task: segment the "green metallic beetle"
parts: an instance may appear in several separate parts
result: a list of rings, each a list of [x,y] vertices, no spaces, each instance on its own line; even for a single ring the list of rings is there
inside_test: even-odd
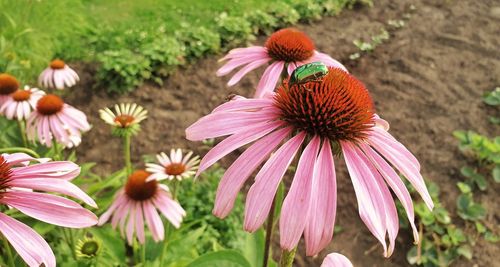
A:
[[[305,64],[295,69],[292,73],[290,77],[289,84],[291,86],[296,84],[300,85],[312,81],[319,81],[323,77],[328,74],[328,69],[326,65],[320,62],[314,62]]]

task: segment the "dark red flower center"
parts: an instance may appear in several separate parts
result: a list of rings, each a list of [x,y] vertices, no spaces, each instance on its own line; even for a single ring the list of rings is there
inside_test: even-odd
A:
[[[57,113],[63,109],[64,103],[62,99],[59,96],[51,94],[48,94],[44,96],[37,102],[37,111],[42,114],[45,115],[52,115]]]
[[[65,67],[65,63],[64,61],[59,59],[57,59],[53,60],[50,64],[50,68],[53,69],[63,69]]]
[[[287,122],[293,126],[298,130],[307,132],[311,135],[317,135],[335,141],[343,140],[356,141],[366,137],[367,130],[374,125],[374,108],[372,100],[367,90],[363,84],[353,76],[342,70],[337,68],[329,68],[328,74],[318,81],[311,81],[304,83],[298,83],[290,85],[286,79],[278,89],[275,98],[275,104],[281,111],[281,119]]]
[[[291,62],[302,61],[310,58],[314,54],[315,46],[311,39],[304,33],[294,28],[286,28],[278,31],[272,34],[267,40],[265,46],[268,50],[269,56],[275,60],[280,61]]]
[[[9,95],[15,92],[19,87],[19,83],[15,77],[11,75],[4,73],[0,75],[0,95]]]
[[[186,169],[185,165],[181,163],[171,163],[171,164],[165,167],[165,173],[169,175],[179,175],[183,173]]]
[[[31,95],[31,91],[27,90],[16,90],[12,95],[13,99],[18,102],[26,101],[30,99]]]
[[[129,115],[123,114],[115,117],[114,121],[120,125],[120,126],[124,128],[130,125],[135,119],[134,117]]]
[[[12,171],[10,165],[9,165],[4,157],[0,155],[0,199],[1,197],[1,193],[3,192],[10,187],[9,184],[10,181],[12,176]]]
[[[150,176],[150,173],[143,170],[137,170],[130,175],[126,184],[125,189],[125,193],[132,199],[138,201],[148,200],[154,196],[158,187],[158,184],[156,180],[153,180],[146,183],[146,179]]]

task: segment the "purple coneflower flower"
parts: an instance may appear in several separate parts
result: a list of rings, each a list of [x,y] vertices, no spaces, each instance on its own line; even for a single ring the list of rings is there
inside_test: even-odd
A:
[[[140,243],[144,244],[145,240],[144,225],[146,224],[150,230],[154,241],[157,242],[164,239],[164,229],[162,221],[157,210],[159,210],[172,224],[176,228],[180,227],[183,218],[186,214],[184,210],[179,203],[172,199],[167,187],[154,180],[149,181],[145,180],[152,174],[143,170],[137,170],[130,175],[124,188],[118,192],[113,203],[108,209],[99,219],[99,225],[104,225],[111,217],[111,223],[114,229],[119,225],[122,235],[126,234],[128,243],[132,246],[134,239],[134,234]]]
[[[372,100],[365,86],[353,76],[338,68],[329,68],[329,72],[322,79],[298,84],[289,84],[287,80],[274,92],[261,99],[246,99],[239,97],[216,108],[213,112],[199,120],[186,130],[187,139],[195,141],[224,136],[229,136],[209,151],[201,161],[198,174],[231,152],[253,142],[226,171],[218,187],[213,213],[220,218],[227,216],[233,206],[238,193],[251,174],[263,163],[246,197],[244,228],[250,232],[256,231],[264,222],[269,213],[280,182],[297,153],[301,153],[292,183],[281,209],[280,224],[280,241],[282,249],[291,250],[296,246],[304,233],[307,255],[315,255],[330,243],[332,238],[336,211],[336,178],[334,162],[334,155],[342,152],[356,193],[360,217],[374,236],[382,243],[386,257],[392,254],[399,225],[395,204],[390,192],[389,187],[400,200],[406,211],[417,242],[418,233],[414,223],[414,212],[410,194],[395,169],[409,180],[431,209],[434,205],[420,173],[420,164],[412,154],[388,132],[388,124],[375,114]],[[388,235],[389,247],[385,244]]]
[[[19,89],[6,98],[3,104],[0,104],[0,114],[4,114],[7,119],[14,120],[27,120],[31,113],[36,107],[38,100],[46,94],[44,92],[36,88],[32,88],[26,85],[24,89]]]
[[[58,59],[54,59],[50,64],[45,70],[43,70],[38,79],[39,84],[46,88],[54,88],[60,90],[62,90],[67,87],[71,87],[75,85],[79,81],[79,77],[77,73],[71,68],[62,60]]]
[[[49,162],[45,159],[35,159],[23,153],[0,154],[0,204],[7,205],[14,208],[31,217],[52,224],[65,227],[78,228],[89,227],[97,223],[97,218],[94,214],[75,202],[63,197],[40,192],[47,191],[58,193],[76,198],[93,207],[97,207],[96,203],[80,189],[69,181],[78,176],[81,168],[72,162]],[[0,212],[0,231],[29,266],[39,266],[43,264],[48,267],[56,266],[54,254],[48,244],[41,236],[28,226]],[[29,165],[33,161],[37,161],[40,163]]]
[[[217,76],[223,76],[228,74],[237,68],[242,68],[232,76],[228,83],[229,87],[240,81],[242,77],[251,71],[270,62],[272,62],[266,69],[258,84],[255,97],[259,98],[263,97],[266,93],[274,91],[284,69],[286,69],[290,75],[297,67],[307,63],[316,62],[321,62],[328,66],[340,68],[346,70],[342,64],[328,55],[315,50],[315,46],[311,39],[304,33],[294,28],[285,28],[274,33],[269,37],[264,46],[253,46],[245,48],[237,48],[230,51],[222,60],[229,60],[217,72]]]

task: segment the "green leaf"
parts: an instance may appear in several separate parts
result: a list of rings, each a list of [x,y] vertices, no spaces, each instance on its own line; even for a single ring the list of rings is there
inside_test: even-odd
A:
[[[492,171],[492,175],[494,179],[494,180],[496,183],[500,183],[500,165],[498,164],[497,164]]]
[[[481,222],[475,222],[476,229],[478,232],[479,233],[485,233],[487,229],[486,228]]]
[[[261,229],[252,234],[246,233],[244,246],[241,250],[243,254],[248,261],[252,267],[258,267],[262,265],[264,256],[265,234],[263,230]]]
[[[465,183],[461,182],[459,182],[458,181],[457,186],[461,192],[461,193],[466,194],[470,193],[471,191],[471,190],[470,186]]]
[[[457,250],[457,252],[458,254],[463,256],[469,260],[473,259],[472,258],[472,250],[470,246],[468,245],[461,245]]]
[[[188,267],[251,267],[250,263],[246,259],[244,256],[237,251],[233,250],[225,250],[221,251],[213,252],[202,255],[186,266]]]
[[[485,240],[492,243],[498,243],[496,242],[500,241],[500,237],[496,235],[489,231],[487,231],[484,236]]]

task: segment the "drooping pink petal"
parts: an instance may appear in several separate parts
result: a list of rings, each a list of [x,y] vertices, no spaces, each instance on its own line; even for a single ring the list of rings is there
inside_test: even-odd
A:
[[[374,127],[367,140],[369,144],[373,147],[405,176],[419,193],[430,210],[434,205],[426,186],[423,178],[420,173],[420,166],[415,158],[402,144],[398,142],[388,133],[378,127]]]
[[[353,267],[353,266],[349,259],[343,255],[338,253],[330,253],[325,258],[321,266],[322,267]]]
[[[142,206],[140,202],[136,202],[135,205],[135,216],[136,214],[135,223],[135,231],[140,244],[144,244],[145,242],[144,222]]]
[[[270,58],[268,59],[260,54],[253,54],[243,57],[239,57],[231,59],[227,62],[220,68],[217,70],[216,75],[220,77],[225,75],[231,72],[235,69],[241,66],[246,65],[254,61],[258,60],[267,59],[267,61],[266,62],[270,60]]]
[[[248,99],[244,98],[242,99],[238,99],[227,102],[220,105],[213,110],[212,113],[219,112],[243,111],[247,110],[255,110],[272,106],[274,102],[273,99]]]
[[[314,179],[314,167],[320,146],[321,140],[318,136],[314,136],[313,138],[306,147],[300,157],[296,172],[295,173],[292,184],[284,200],[281,212],[279,224],[280,226],[280,244],[283,249],[290,251],[296,247],[304,230],[307,220],[307,215],[309,211],[311,200],[312,183]]]
[[[315,171],[312,192],[311,205],[304,234],[306,247],[306,255],[313,256],[317,254],[329,244],[333,236],[336,212],[336,200],[337,192],[336,177],[334,160],[329,140],[324,140],[322,147],[315,165]]]
[[[10,183],[11,186],[51,192],[61,193],[78,199],[95,208],[97,208],[97,205],[93,199],[84,192],[78,187],[67,180],[59,179],[36,178],[18,179],[13,179]]]
[[[43,265],[47,267],[56,267],[56,259],[51,249],[45,240],[37,233],[32,229],[26,225],[1,213],[0,214],[0,231],[2,234],[9,242],[25,262],[30,266],[38,266]]]
[[[118,193],[117,194],[114,201],[108,209],[99,217],[98,224],[100,226],[107,222],[109,219],[117,209],[118,208],[126,202],[126,199],[124,195],[123,196],[123,191],[122,191]],[[119,210],[123,210],[125,209],[121,209]]]
[[[126,228],[126,235],[128,244],[132,246],[133,244],[134,236],[134,232],[136,216],[136,206],[134,201],[129,207],[130,207],[127,225]]]
[[[245,205],[245,212],[244,227],[247,232],[255,232],[264,222],[268,214],[280,182],[287,169],[305,138],[305,133],[301,132],[289,140],[276,151],[264,165],[256,176],[255,181],[248,193]]]
[[[338,61],[329,56],[329,55],[319,52],[316,51],[312,58],[310,60],[309,59],[307,63],[317,61],[324,63],[325,65],[337,68],[339,68],[347,72],[348,72],[347,68],[342,64]]]
[[[255,169],[259,166],[287,135],[291,132],[291,128],[282,128],[268,135],[257,141],[243,153],[238,158],[225,172],[218,186],[213,213],[217,217],[222,218],[226,217],[232,209],[238,193],[247,179]]]
[[[379,127],[386,131],[388,131],[390,127],[389,123],[385,120],[381,118],[380,117],[379,115],[375,114],[374,113],[375,125],[377,127]]]
[[[21,178],[52,178],[57,179],[72,180],[80,174],[80,168],[77,164],[67,161],[56,161],[52,162],[47,162],[43,164],[37,164],[24,167],[18,168],[13,169],[14,176]]]
[[[363,160],[359,158],[353,146],[347,142],[341,142],[342,151],[353,185],[358,203],[359,215],[372,234],[377,238],[384,248],[384,255],[387,255],[387,245],[385,240],[386,226],[383,201],[379,189],[372,182],[368,181],[368,177],[374,176],[369,171]]]
[[[405,209],[408,218],[413,231],[413,234],[415,243],[419,243],[419,236],[418,231],[415,225],[414,218],[414,212],[412,200],[410,195],[407,189],[397,173],[393,169],[382,157],[369,146],[365,144],[361,144],[360,146],[363,151],[368,157],[372,163],[377,169],[400,201]]]
[[[142,204],[144,212],[144,216],[146,220],[147,225],[151,232],[154,241],[158,242],[159,241],[164,239],[164,230],[163,223],[154,206],[152,202],[150,201],[144,201]]]
[[[0,199],[0,202],[12,206],[25,214],[32,217],[45,222],[61,226],[75,228],[83,228],[95,225],[98,221],[96,216],[91,212],[85,209],[75,202],[62,197],[42,193],[18,191],[8,191],[3,194],[3,198]]]
[[[275,88],[277,83],[281,76],[284,66],[285,63],[282,61],[276,61],[269,66],[267,67],[260,80],[258,84],[256,92],[254,97],[257,98],[262,98],[266,93],[274,91]]]
[[[165,217],[171,222],[174,227],[179,228],[182,221],[182,219],[185,214],[185,212],[179,204],[164,193],[159,193],[153,200],[155,207],[160,210]]]
[[[257,123],[273,120],[277,117],[278,108],[270,108],[257,112],[247,112],[243,111],[229,112],[218,112],[209,114],[203,117],[186,129],[186,139],[193,141],[198,141],[232,134],[247,129],[248,127]]]
[[[198,171],[196,175],[197,176],[220,159],[230,153],[236,149],[256,140],[269,133],[279,127],[283,125],[283,121],[273,121],[265,123],[257,124],[248,127],[245,131],[236,133],[227,138],[222,141],[209,151],[201,161]]]
[[[267,50],[265,47],[259,46],[249,46],[251,47],[240,48],[236,48],[229,51],[227,55],[219,60],[220,61],[227,60],[225,59],[240,58],[245,58],[249,56],[258,55],[262,57],[267,56]]]

